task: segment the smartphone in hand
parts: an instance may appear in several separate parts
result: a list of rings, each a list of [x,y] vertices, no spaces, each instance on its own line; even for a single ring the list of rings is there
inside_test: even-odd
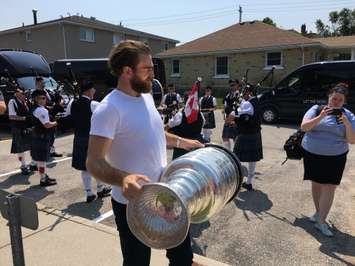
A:
[[[328,114],[331,115],[340,116],[342,114],[342,110],[340,109],[334,109]]]
[[[333,115],[336,116],[336,120],[337,124],[341,124],[342,122],[341,123],[340,118],[343,112],[342,113],[342,109],[333,109],[329,114],[329,115]]]

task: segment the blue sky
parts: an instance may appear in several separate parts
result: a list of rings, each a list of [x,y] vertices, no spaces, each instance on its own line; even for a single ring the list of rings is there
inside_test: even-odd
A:
[[[0,30],[21,26],[23,21],[26,25],[33,23],[32,12],[34,8],[38,10],[38,22],[60,18],[60,15],[67,16],[69,12],[72,15],[79,13],[87,17],[93,16],[101,20],[116,24],[122,22],[124,26],[135,29],[179,40],[183,43],[234,24],[239,20],[239,14],[236,7],[241,5],[243,10],[243,21],[260,20],[267,16],[271,17],[279,27],[286,29],[292,29],[300,30],[301,24],[306,23],[307,29],[315,32],[314,21],[320,17],[324,22],[328,21],[328,15],[330,11],[339,10],[344,7],[355,8],[355,0],[314,0],[310,1],[302,0],[244,0],[236,1],[230,0],[206,1],[200,0],[188,1],[184,0],[176,1],[161,0],[149,1],[141,1],[87,0],[21,0],[1,0],[0,18],[1,16]]]

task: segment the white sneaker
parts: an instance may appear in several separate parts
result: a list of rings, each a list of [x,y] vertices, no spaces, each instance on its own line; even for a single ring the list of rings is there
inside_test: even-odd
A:
[[[309,217],[309,221],[313,223],[314,223],[318,222],[320,218],[320,215],[317,211],[313,216]]]
[[[334,235],[330,230],[328,225],[325,223],[322,224],[316,223],[314,226],[324,235],[328,237],[333,237]]]

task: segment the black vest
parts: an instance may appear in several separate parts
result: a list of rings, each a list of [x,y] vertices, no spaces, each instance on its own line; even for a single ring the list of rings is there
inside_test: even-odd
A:
[[[177,94],[175,93],[171,94],[170,93],[166,94],[165,104],[168,106],[173,105],[173,102],[176,101],[176,105],[178,103]]]
[[[235,110],[236,105],[238,102],[239,93],[236,92],[234,96],[232,92],[230,92],[224,97],[223,102],[226,105],[225,110],[226,115],[228,115],[233,111]]]
[[[71,106],[71,114],[75,130],[75,136],[86,137],[87,137],[88,139],[90,130],[91,124],[91,118],[92,114],[91,107],[91,100],[87,98],[83,97],[78,98],[80,99],[74,101]]]
[[[257,97],[253,97],[248,100],[252,105],[254,110],[254,114],[251,116],[246,114],[240,115],[241,116],[237,118],[237,125],[238,133],[241,134],[255,134],[261,131],[261,119],[259,103]]]
[[[14,106],[16,113],[17,116],[28,117],[30,116],[30,111],[28,107],[26,108],[25,104],[24,104],[15,97],[13,99],[15,102]],[[28,122],[28,120],[24,121],[21,121],[11,120],[11,124],[13,127],[22,129],[27,128],[31,126],[31,123]]]
[[[33,107],[32,111],[32,115],[33,131],[36,134],[44,134],[48,135],[52,133],[54,129],[54,127],[52,128],[45,128],[41,121],[36,117],[33,114],[36,109],[40,107],[40,106],[35,104]]]
[[[207,109],[214,108],[213,101],[213,96],[209,96],[209,97],[204,96],[202,99],[201,104],[201,109]]]
[[[203,124],[203,118],[201,112],[198,113],[198,119],[194,122],[190,124],[187,121],[187,119],[184,112],[183,111],[182,121],[180,125],[175,127],[171,129],[172,133],[176,134],[176,135],[184,138],[197,139],[197,140],[201,139],[201,132]]]

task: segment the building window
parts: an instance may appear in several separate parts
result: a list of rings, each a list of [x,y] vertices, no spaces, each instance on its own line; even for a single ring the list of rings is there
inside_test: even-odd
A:
[[[351,60],[351,53],[338,53],[340,54],[336,54],[333,58],[333,60]]]
[[[113,44],[117,44],[123,40],[122,36],[120,34],[114,33],[113,36]]]
[[[179,75],[180,73],[180,61],[178,60],[173,60],[172,63],[172,75]]]
[[[167,43],[166,42],[164,46],[165,50],[168,50],[169,48],[169,44]]]
[[[32,32],[30,31],[26,31],[25,35],[26,39],[27,42],[31,42],[32,40]]]
[[[224,57],[218,57],[216,58],[216,62],[215,75],[218,76],[227,76],[228,74],[228,57],[226,56],[222,56]]]
[[[282,67],[282,52],[268,52],[266,55],[266,62],[265,67],[271,67],[273,66],[278,67]]]
[[[93,42],[95,42],[95,33],[93,29],[85,28],[80,28],[80,41]]]

